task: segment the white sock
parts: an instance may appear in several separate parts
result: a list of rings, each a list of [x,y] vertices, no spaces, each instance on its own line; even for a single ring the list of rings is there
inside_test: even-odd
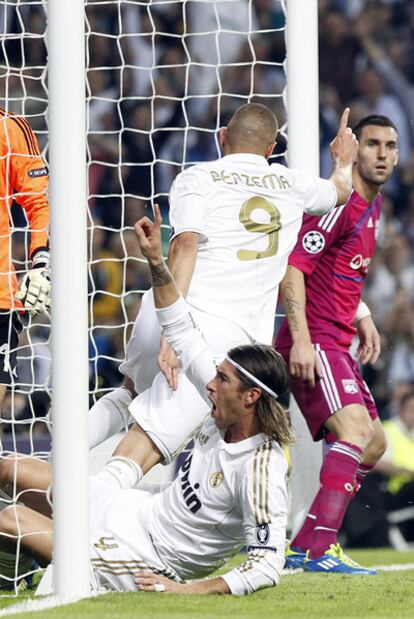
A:
[[[89,429],[89,448],[91,449],[123,429],[127,427],[130,417],[128,407],[133,398],[129,390],[125,387],[119,387],[102,397],[93,405],[89,411],[88,421]]]
[[[93,476],[103,482],[124,490],[134,487],[143,477],[143,473],[141,467],[132,459],[120,456],[113,456],[101,471]]]

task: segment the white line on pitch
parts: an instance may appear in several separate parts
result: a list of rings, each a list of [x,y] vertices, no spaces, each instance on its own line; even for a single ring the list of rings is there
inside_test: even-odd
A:
[[[26,600],[7,607],[0,610],[0,616],[8,616],[13,614],[17,614],[25,612],[35,612],[60,606],[72,604],[79,601],[88,599],[106,592],[92,592],[90,597],[78,597],[68,598],[53,596],[49,596],[42,599],[28,599]]]

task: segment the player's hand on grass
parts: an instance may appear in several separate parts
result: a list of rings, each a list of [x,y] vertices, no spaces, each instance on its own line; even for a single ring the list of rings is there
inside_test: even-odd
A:
[[[135,225],[135,231],[138,238],[141,250],[143,254],[151,264],[158,264],[163,261],[162,252],[161,227],[162,219],[158,204],[154,204],[154,220],[153,222],[146,216],[140,219]]]
[[[134,580],[139,591],[154,592],[179,593],[186,593],[187,585],[176,582],[162,575],[153,573],[149,570],[142,570],[134,574]]]
[[[158,355],[158,364],[166,379],[168,384],[174,391],[177,389],[178,381],[178,368],[180,367],[180,363],[174,351],[162,335],[160,345],[160,351]]]
[[[335,162],[341,164],[346,165],[354,163],[357,159],[359,143],[350,127],[348,127],[350,108],[346,107],[341,117],[337,134],[333,141],[331,142],[330,147],[331,154]]]
[[[42,250],[37,253],[33,259],[33,268],[26,273],[21,280],[17,291],[15,295],[16,299],[22,302],[24,309],[30,313],[33,317],[46,310],[50,311],[51,303],[51,282],[49,266],[49,261],[50,257],[48,251]]]
[[[357,355],[361,363],[364,365],[369,362],[373,364],[377,361],[381,351],[381,345],[380,336],[370,314],[360,320],[356,324],[357,330],[360,342],[357,351]]]
[[[321,364],[315,350],[310,342],[304,343],[294,343],[291,349],[289,361],[289,368],[292,376],[299,379],[306,380],[312,389],[315,385],[317,379],[323,377],[323,372]]]

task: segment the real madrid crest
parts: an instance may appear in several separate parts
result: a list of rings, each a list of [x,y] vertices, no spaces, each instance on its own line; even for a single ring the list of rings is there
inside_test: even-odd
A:
[[[198,438],[198,441],[201,446],[205,445],[209,439],[209,435],[204,434],[200,432],[197,438]]]
[[[220,485],[224,479],[224,475],[222,471],[218,471],[214,473],[213,473],[210,478],[210,485],[214,488]]]

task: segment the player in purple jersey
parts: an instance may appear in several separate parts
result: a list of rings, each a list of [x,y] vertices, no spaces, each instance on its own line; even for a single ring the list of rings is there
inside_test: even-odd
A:
[[[308,571],[372,574],[376,572],[357,565],[344,554],[337,541],[337,535],[350,500],[385,450],[385,439],[373,398],[359,371],[358,363],[348,354],[352,339],[356,332],[360,340],[358,355],[362,363],[375,363],[380,353],[380,339],[367,307],[361,300],[364,282],[374,251],[381,204],[380,188],[389,178],[398,161],[397,134],[395,126],[388,118],[376,115],[363,118],[354,129],[359,145],[358,158],[353,171],[353,192],[347,203],[318,220],[305,215],[298,242],[289,259],[289,266],[281,287],[287,317],[282,324],[275,345],[288,362],[291,375],[291,390],[315,441],[325,438],[332,445],[321,466],[320,487],[302,527],[287,551],[286,565],[293,567],[302,566]]]

